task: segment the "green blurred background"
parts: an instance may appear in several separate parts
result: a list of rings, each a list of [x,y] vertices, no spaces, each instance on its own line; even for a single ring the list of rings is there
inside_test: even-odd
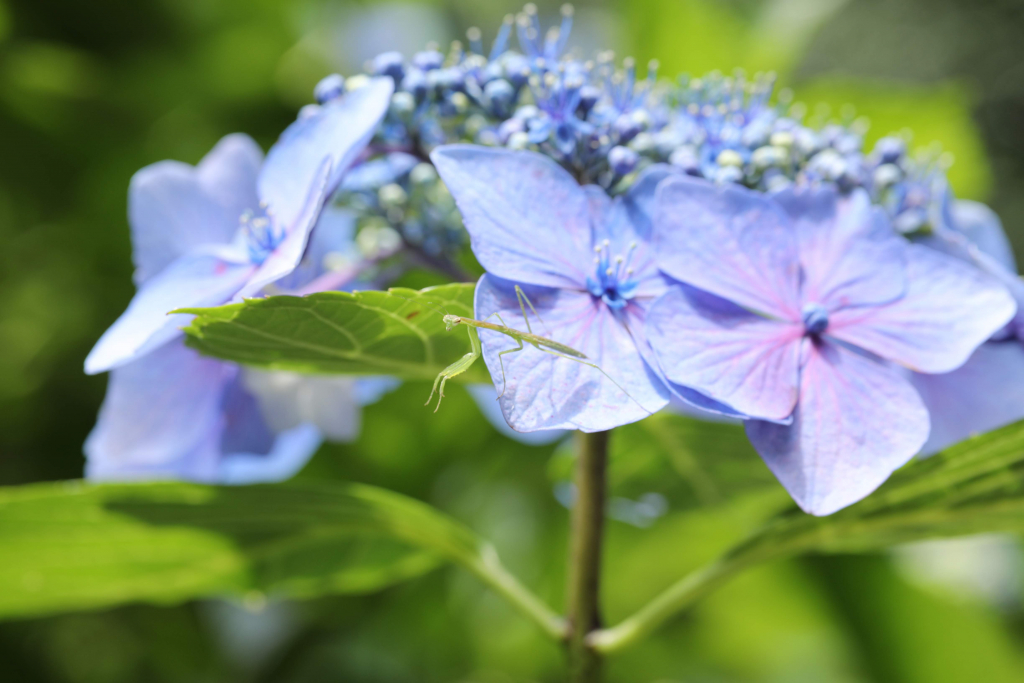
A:
[[[194,163],[224,134],[244,130],[268,147],[326,72],[350,73],[378,51],[419,49],[430,39],[443,44],[477,24],[489,41],[504,14],[519,7],[490,0],[409,3],[302,0],[0,0],[0,485],[80,476],[81,446],[103,397],[105,378],[82,375],[82,358],[132,296],[125,190],[133,171],[165,157]],[[950,177],[959,196],[987,200],[1001,216],[1018,251],[1024,246],[1024,5],[1009,0],[609,0],[578,4],[574,45],[661,60],[663,73],[772,69],[823,122],[851,105],[873,121],[868,140],[908,127],[922,147],[938,139],[957,158]],[[609,661],[608,681],[766,682],[1024,681],[1023,559],[1015,539],[989,537],[903,548],[887,556],[821,557],[777,563],[752,571],[669,624],[657,636]],[[5,681],[88,683],[199,681],[511,682],[560,680],[560,651],[460,569],[443,569],[380,593],[287,603],[255,595],[243,604],[211,600],[170,607],[137,606],[0,624],[0,677]],[[567,513],[553,494],[569,467],[564,449],[523,447],[498,436],[459,388],[435,417],[420,405],[428,387],[409,384],[366,412],[362,438],[355,444],[326,446],[300,476],[347,479],[377,484],[430,501],[495,541],[510,568],[555,605],[561,601]],[[716,491],[700,473],[723,466],[722,453],[752,458],[742,437],[731,426],[713,430],[713,451],[700,446],[708,440],[651,429],[625,430],[616,437],[612,493],[628,502],[656,491],[669,511],[646,526],[611,521],[606,557],[605,613],[614,622],[725,544],[742,528],[742,506],[778,500],[780,491],[765,471],[750,491]],[[540,3],[542,16],[557,13],[556,3]],[[696,512],[695,499],[712,504]]]

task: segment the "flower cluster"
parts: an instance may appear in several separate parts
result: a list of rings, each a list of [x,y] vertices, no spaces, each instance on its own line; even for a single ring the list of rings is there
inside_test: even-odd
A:
[[[1023,286],[998,220],[984,205],[955,200],[945,181],[942,155],[912,156],[903,137],[884,137],[867,150],[864,123],[845,112],[840,122],[812,119],[787,91],[776,93],[773,75],[713,74],[661,82],[653,62],[641,79],[634,62],[606,52],[588,60],[566,50],[574,13],[565,6],[559,24],[545,31],[533,5],[506,19],[486,55],[478,29],[444,54],[433,45],[411,57],[388,51],[369,61],[365,74],[328,76],[265,159],[246,136],[228,136],[196,168],[166,161],[138,172],[129,191],[138,295],[88,356],[87,372],[113,371],[108,397],[86,449],[94,476],[166,476],[233,481],[287,477],[325,437],[347,438],[355,432],[358,409],[389,384],[262,374],[197,356],[181,344],[177,308],[218,304],[258,294],[383,286],[404,269],[418,264],[461,279],[457,258],[468,240],[485,274],[476,285],[476,317],[520,315],[516,287],[526,292],[544,324],[540,333],[587,355],[600,369],[529,349],[508,355],[509,338],[483,331],[480,338],[508,426],[538,438],[567,429],[600,431],[643,418],[673,402],[744,421],[750,440],[804,510],[825,515],[866,495],[907,459],[1024,416]]]

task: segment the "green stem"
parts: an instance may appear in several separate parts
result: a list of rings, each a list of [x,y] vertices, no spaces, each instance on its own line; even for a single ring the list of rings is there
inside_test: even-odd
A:
[[[666,620],[685,609],[742,570],[779,554],[751,546],[749,552],[744,549],[726,556],[691,573],[675,583],[630,617],[613,627],[596,631],[590,634],[587,641],[592,648],[602,654],[614,652],[626,647],[649,634]]]
[[[552,610],[508,572],[500,562],[497,552],[489,543],[482,547],[479,556],[470,562],[463,562],[464,566],[472,572],[483,582],[505,598],[512,605],[542,628],[550,636],[557,641],[566,638],[567,629],[566,621]]]
[[[567,648],[570,683],[596,683],[600,676],[600,655],[588,643],[588,635],[600,627],[599,598],[601,547],[603,529],[609,432],[581,433],[576,434],[578,453],[575,477],[576,496],[572,512],[568,575],[567,606],[568,628]]]

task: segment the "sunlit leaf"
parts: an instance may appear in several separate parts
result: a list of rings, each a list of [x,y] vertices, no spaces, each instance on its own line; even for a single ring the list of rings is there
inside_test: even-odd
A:
[[[418,291],[396,288],[387,291],[325,292],[303,297],[277,296],[214,308],[188,310],[198,316],[186,330],[189,345],[207,355],[266,368],[304,372],[377,375],[384,374],[404,379],[433,379],[443,368],[471,350],[466,329],[446,330],[442,318],[445,313],[472,317],[474,284],[450,284]],[[461,381],[489,382],[484,363],[478,363],[457,378]]]
[[[831,552],[869,551],[911,541],[997,531],[1024,532],[1024,421],[987,434],[973,438],[928,459],[915,461],[898,472],[875,493],[859,503],[828,517],[817,518],[795,512],[781,517],[760,534],[755,543],[767,546]]]
[[[993,532],[1024,532],[1024,421],[969,440],[925,460],[916,460],[904,467],[875,493],[856,504],[827,517],[813,517],[793,508],[769,520],[742,542],[676,581],[630,618],[593,636],[593,643],[602,651],[614,651],[639,639],[663,622],[741,571],[765,561],[809,553],[838,553],[875,551],[910,541]]]

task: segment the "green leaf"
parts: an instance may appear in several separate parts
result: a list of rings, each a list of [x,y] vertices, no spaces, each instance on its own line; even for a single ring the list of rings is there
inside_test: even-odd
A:
[[[837,553],[873,551],[911,541],[994,532],[1024,532],[1024,421],[963,442],[931,458],[912,461],[867,499],[827,517],[812,517],[792,507],[771,519],[756,532],[713,561],[678,580],[631,617],[612,627],[594,633],[591,644],[607,653],[629,645],[737,573],[764,561],[808,553]]]
[[[258,592],[303,597],[325,594],[373,591],[426,572],[445,559],[461,564],[554,632],[561,622],[502,569],[494,550],[465,527],[418,501],[378,488],[354,484],[313,485],[296,483],[242,487],[216,487],[177,483],[98,485],[73,482],[0,489],[0,617],[28,616],[75,609],[94,608],[135,601],[174,603],[201,596]]]
[[[197,316],[186,330],[188,344],[203,353],[226,360],[268,368],[311,373],[384,374],[408,380],[433,380],[441,370],[471,350],[468,334],[476,333],[471,328],[446,330],[442,318],[445,313],[473,317],[474,284],[462,283],[415,290],[397,288],[386,291],[324,292],[302,297],[276,296],[208,309],[186,309]],[[483,363],[477,363],[457,379],[468,382],[490,382]]]
[[[756,547],[825,552],[859,552],[879,549],[903,542],[990,532],[1024,532],[1024,421],[993,432],[970,439],[928,459],[914,461],[896,473],[876,492],[864,500],[829,517],[817,518],[792,511],[778,518],[764,529],[751,544]]]

